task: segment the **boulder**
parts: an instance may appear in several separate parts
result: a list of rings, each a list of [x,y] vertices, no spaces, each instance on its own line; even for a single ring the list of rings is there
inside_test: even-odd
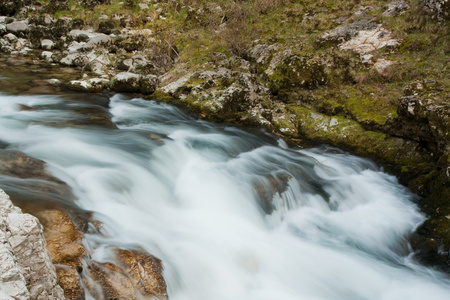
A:
[[[303,57],[293,54],[278,59],[276,56],[273,60],[278,60],[279,62],[273,70],[273,72],[269,77],[269,88],[273,94],[278,94],[280,90],[289,89],[295,87],[307,89],[315,89],[327,83],[327,77],[325,71],[325,67],[320,59],[307,57]]]
[[[71,27],[71,23],[72,19],[68,18],[61,18],[56,21],[56,22],[52,27],[52,34],[56,37],[58,38],[63,36],[67,34],[70,31]]]
[[[41,46],[41,41],[45,39],[49,39],[49,40],[53,39],[54,36],[52,31],[53,30],[48,27],[42,25],[38,25],[36,26],[32,26],[30,27],[28,37],[33,46],[37,48],[37,47]]]
[[[15,21],[11,23],[6,25],[6,27],[7,31],[15,34],[22,33],[28,30],[28,24],[22,21]]]
[[[131,250],[115,249],[112,254],[116,259],[117,263],[109,262],[103,262],[92,260],[88,262],[86,273],[87,275],[84,280],[85,285],[95,299],[118,299],[123,300],[154,299],[167,300],[166,284],[162,275],[162,264],[160,260],[143,251],[137,250]]]
[[[140,83],[141,75],[140,75],[133,73],[127,72],[123,72],[118,74],[112,79],[111,84],[111,88],[113,91],[120,92],[139,92],[140,88]]]
[[[53,41],[48,39],[45,39],[41,41],[41,48],[45,50],[52,50],[54,47],[54,43]]]
[[[59,285],[63,288],[65,296],[70,299],[83,299],[84,291],[81,285],[79,273],[82,269],[82,259],[87,253],[82,243],[83,234],[74,223],[66,212],[58,209],[43,209],[34,212],[44,227],[44,235],[47,242],[47,249],[53,263],[57,265],[56,271],[59,279]]]
[[[43,229],[37,218],[27,214],[23,214],[20,209],[14,206],[4,191],[0,189],[0,270],[0,285],[2,288],[2,293],[14,299],[64,299],[64,294],[62,289],[57,283],[57,279],[56,272],[48,253],[46,249],[46,243],[43,233]]]
[[[158,85],[159,81],[157,76],[155,75],[145,75],[141,77],[140,82],[140,89],[141,93],[146,94],[153,94],[155,91]]]
[[[130,277],[133,283],[138,289],[141,294],[146,298],[155,297],[158,299],[166,299],[167,297],[166,283],[162,275],[163,268],[161,260],[141,250],[130,250],[116,249],[115,254],[118,264]]]
[[[67,88],[78,91],[87,92],[99,92],[109,87],[109,80],[101,78],[92,78],[88,80],[75,80],[71,81],[67,84]]]

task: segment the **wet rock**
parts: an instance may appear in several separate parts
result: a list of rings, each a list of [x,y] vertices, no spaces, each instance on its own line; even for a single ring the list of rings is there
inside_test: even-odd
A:
[[[90,278],[85,278],[84,282],[88,289],[95,299],[106,299],[131,300],[138,300],[138,294],[133,284],[131,279],[122,269],[111,263],[102,263],[94,260],[90,260],[87,270]]]
[[[68,214],[58,209],[42,209],[33,213],[40,221],[44,227],[44,235],[46,239],[48,252],[54,263],[67,266],[74,268],[82,268],[82,258],[86,253],[86,249],[83,247],[82,242],[83,235],[70,218]]]
[[[155,91],[158,85],[158,83],[159,81],[157,76],[155,75],[145,75],[141,77],[140,82],[140,89],[141,93],[146,94],[153,94]]]
[[[57,283],[55,269],[46,250],[46,244],[42,230],[42,227],[37,218],[27,214],[23,214],[20,209],[14,207],[6,194],[0,189],[0,257],[2,272],[0,272],[0,283],[2,287],[2,293],[17,299],[64,299],[63,291]]]
[[[57,266],[56,270],[59,280],[59,285],[63,288],[65,296],[70,299],[83,299],[84,293],[81,283],[79,272],[76,270],[82,270],[82,259],[86,253],[86,249],[83,247],[82,242],[83,235],[70,218],[68,214],[58,209],[43,209],[34,212],[34,216],[38,217],[44,227],[44,235],[47,242],[47,250],[53,262]]]
[[[133,283],[144,297],[155,297],[158,299],[167,299],[166,283],[162,275],[163,268],[161,260],[143,251],[117,249],[115,252],[118,263],[132,279]]]
[[[58,278],[58,284],[62,287],[64,291],[64,295],[66,299],[76,300],[80,300],[85,299],[85,294],[84,289],[81,284],[81,280],[79,272],[74,268],[69,267],[62,265],[56,265],[56,270]]]
[[[140,82],[141,76],[137,74],[128,72],[123,72],[118,74],[112,79],[111,84],[111,88],[113,91],[120,92],[138,92],[140,89]]]
[[[167,300],[166,284],[162,275],[162,264],[160,260],[145,252],[140,250],[133,250],[113,249],[112,255],[117,263],[107,262],[101,262],[92,260],[88,263],[86,271],[87,276],[83,279],[86,286],[95,299],[154,299]]]

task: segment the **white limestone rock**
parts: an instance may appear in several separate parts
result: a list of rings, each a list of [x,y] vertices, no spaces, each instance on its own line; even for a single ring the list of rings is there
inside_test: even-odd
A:
[[[46,242],[43,234],[43,230],[37,218],[28,214],[23,214],[20,209],[14,206],[5,192],[0,189],[0,281],[1,299],[31,299],[42,300],[47,299],[51,300],[64,299],[64,292],[57,283],[55,268],[51,261],[46,248]]]
[[[41,48],[45,50],[52,50],[54,47],[54,42],[51,40],[47,39],[43,39],[41,42]]]
[[[111,82],[111,88],[113,91],[120,92],[139,92],[140,89],[140,85],[141,75],[129,72],[121,72],[114,77]]]

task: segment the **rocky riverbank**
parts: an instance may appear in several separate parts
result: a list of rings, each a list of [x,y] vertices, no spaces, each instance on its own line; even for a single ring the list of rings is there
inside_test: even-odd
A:
[[[267,128],[294,144],[307,140],[329,143],[374,159],[422,197],[420,205],[430,218],[411,239],[419,259],[448,271],[450,255],[450,101],[448,1],[333,1],[270,1],[258,0],[243,2],[219,1],[84,1],[77,3],[55,0],[38,2],[22,0],[16,2],[0,1],[0,45],[0,50],[10,65],[47,65],[54,74],[42,72],[42,81],[30,85],[25,91],[35,93],[65,89],[94,93],[104,91],[136,93],[185,107],[201,118]]]

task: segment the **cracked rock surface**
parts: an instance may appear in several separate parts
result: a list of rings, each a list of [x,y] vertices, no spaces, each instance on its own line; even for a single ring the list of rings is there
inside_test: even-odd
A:
[[[5,192],[0,189],[0,299],[64,299],[64,294],[62,289],[57,283],[56,271],[46,249],[46,242],[43,233],[42,227],[37,218],[31,215],[22,213],[20,209],[14,206]]]

